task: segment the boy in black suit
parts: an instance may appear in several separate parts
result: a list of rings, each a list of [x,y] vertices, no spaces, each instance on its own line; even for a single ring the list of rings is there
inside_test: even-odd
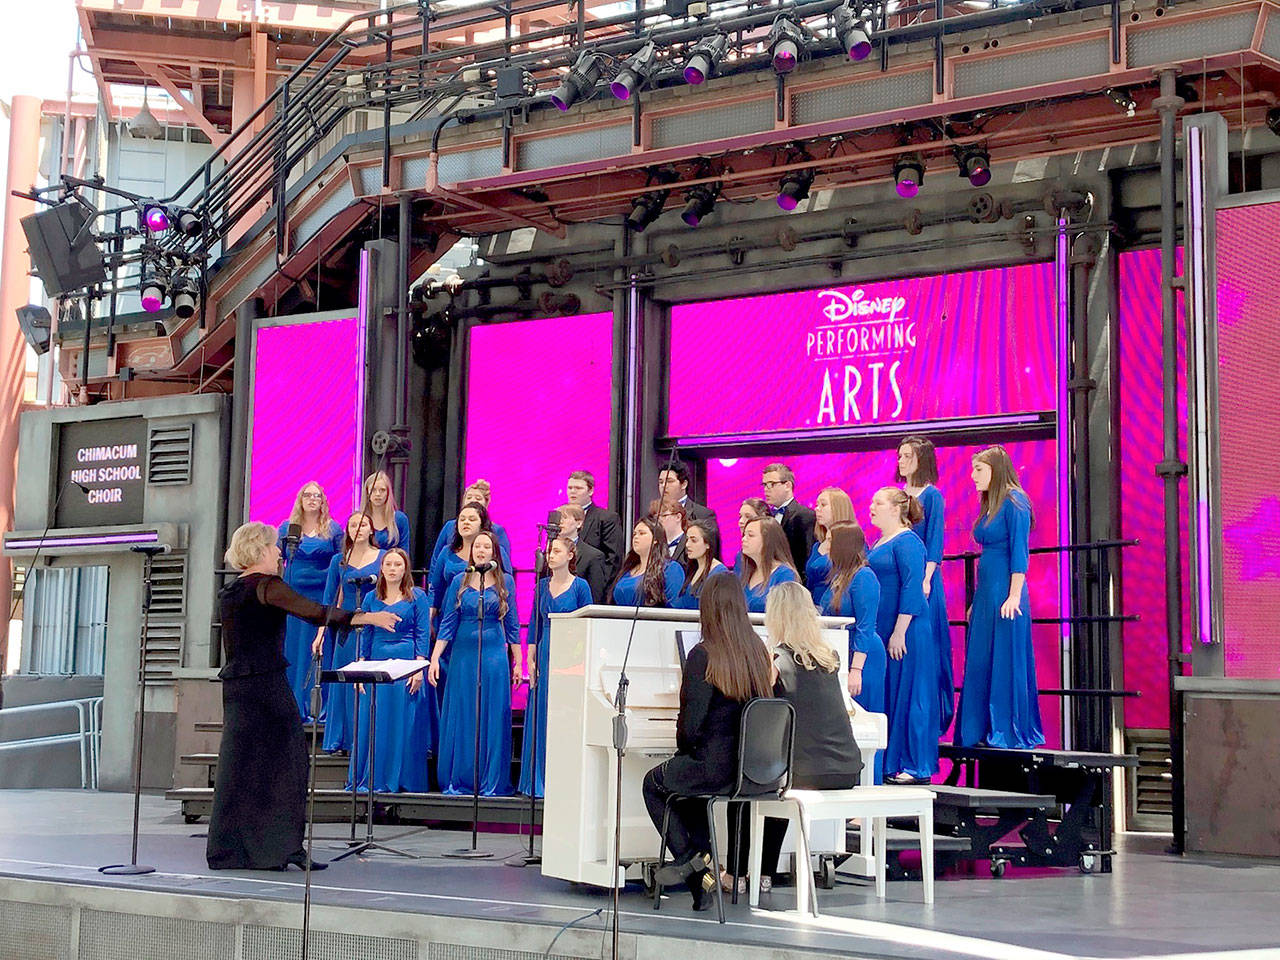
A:
[[[686,523],[698,520],[709,520],[715,528],[718,543],[720,533],[715,512],[706,506],[692,501],[688,494],[690,479],[690,473],[686,465],[675,459],[659,471],[658,482],[660,498],[669,503],[678,503],[685,509]]]
[[[815,525],[816,519],[814,511],[794,499],[795,475],[789,467],[781,463],[772,463],[765,467],[762,478],[762,486],[773,518],[781,524],[791,551],[796,570],[803,571],[815,540]]]
[[[574,504],[567,504],[559,508],[559,530],[557,537],[575,543],[577,558],[575,575],[586,581],[589,586],[594,603],[603,603],[609,581],[604,554],[581,538],[580,533],[585,515],[581,507]]]
[[[594,477],[588,470],[576,470],[571,472],[566,484],[566,491],[570,503],[581,508],[585,512],[579,535],[580,539],[604,553],[608,582],[612,582],[625,555],[626,535],[617,514],[593,504]]]

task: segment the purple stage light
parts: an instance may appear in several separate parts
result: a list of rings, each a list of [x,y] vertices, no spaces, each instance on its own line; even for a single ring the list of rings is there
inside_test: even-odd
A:
[[[992,174],[989,167],[981,165],[977,165],[971,171],[967,177],[972,186],[979,187],[984,186],[990,182]]]
[[[152,233],[164,233],[170,228],[170,219],[166,210],[160,206],[150,206],[145,209],[144,216],[144,223],[148,231]]]
[[[797,208],[799,199],[789,194],[782,193],[777,196],[777,203],[780,208],[788,212],[793,211]]]
[[[141,305],[145,311],[153,313],[159,312],[163,308],[164,300],[163,292],[153,286],[143,292],[141,299]]]
[[[563,112],[567,111],[571,105],[567,100],[556,94],[552,94],[550,98],[554,106],[559,110]]]
[[[686,82],[692,85],[698,85],[704,82],[706,78],[706,74],[695,66],[691,65],[685,68],[684,75]]]
[[[872,50],[872,44],[869,39],[863,39],[856,41],[849,46],[848,53],[851,60],[858,61],[865,60],[870,54]]]
[[[920,184],[912,178],[910,174],[902,174],[897,180],[896,187],[896,191],[900,197],[907,199],[913,198],[917,196],[920,188]]]
[[[612,94],[616,99],[625,101],[630,99],[631,91],[628,84],[619,79],[611,82],[610,87]]]
[[[787,73],[793,71],[797,62],[797,55],[793,45],[788,41],[783,41],[773,55],[773,66],[776,73]]]

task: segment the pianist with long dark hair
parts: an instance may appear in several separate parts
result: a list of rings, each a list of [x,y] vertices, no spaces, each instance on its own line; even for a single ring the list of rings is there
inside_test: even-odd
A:
[[[317,626],[356,626],[368,624],[391,631],[399,618],[390,611],[355,613],[337,608],[329,609],[298,594],[281,579],[277,531],[267,524],[250,522],[235,530],[225,556],[228,565],[243,572],[219,593],[224,663],[222,670],[223,726],[207,845],[207,860],[211,869],[285,869],[291,864],[302,867],[307,863],[303,844],[308,766],[305,738],[298,707],[287,679],[284,646],[286,617],[291,615]]]
[[[668,795],[719,791],[732,785],[735,773],[741,712],[747,700],[771,696],[771,665],[764,645],[750,624],[743,589],[732,573],[711,574],[702,590],[700,608],[701,641],[690,650],[683,675],[676,734],[677,750],[675,756],[646,773],[643,786],[645,804],[656,827],[661,830]],[[670,886],[684,879],[693,897],[694,910],[708,909],[716,880],[709,871],[710,838],[705,803],[696,800],[675,802],[672,809],[667,840],[674,861],[657,872],[656,881]]]

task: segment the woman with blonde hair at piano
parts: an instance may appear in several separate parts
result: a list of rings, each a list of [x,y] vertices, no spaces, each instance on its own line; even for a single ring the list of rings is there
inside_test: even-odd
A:
[[[772,680],[767,651],[749,622],[744,595],[737,578],[724,571],[710,576],[701,594],[700,615],[701,641],[688,652],[681,685],[675,756],[647,772],[642,786],[646,806],[656,828],[662,830],[666,800],[672,794],[684,795],[722,791],[731,785],[736,773],[740,721],[743,707],[751,698],[772,696]],[[655,882],[667,886],[686,881],[696,911],[710,907],[716,881],[709,869],[710,836],[704,801],[683,799],[672,805],[667,838],[673,861],[656,872]]]

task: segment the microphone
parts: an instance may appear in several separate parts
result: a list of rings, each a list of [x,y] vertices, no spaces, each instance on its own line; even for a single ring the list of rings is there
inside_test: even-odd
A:
[[[493,560],[482,563],[469,565],[467,569],[470,572],[485,573],[497,569],[498,564]]]
[[[154,556],[169,554],[172,548],[166,544],[138,544],[130,546],[130,551],[136,553]]]
[[[81,490],[81,492],[87,495],[90,491],[89,487],[79,481],[71,480],[66,481]]]
[[[300,523],[289,523],[285,539],[286,549],[286,562],[291,562],[302,537],[302,528]]]
[[[378,577],[373,574],[351,579],[349,582],[356,586],[370,586],[376,584]]]

